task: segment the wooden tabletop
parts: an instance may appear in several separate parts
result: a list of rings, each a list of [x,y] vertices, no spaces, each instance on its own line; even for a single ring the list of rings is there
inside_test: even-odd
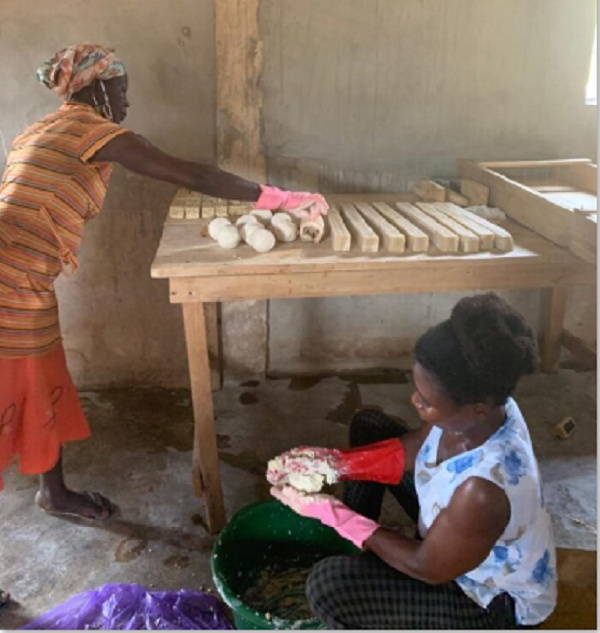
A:
[[[559,247],[512,220],[499,223],[513,235],[516,247],[510,252],[487,251],[470,254],[447,254],[432,249],[427,253],[390,254],[383,250],[376,253],[362,253],[354,246],[350,252],[333,252],[330,236],[318,244],[299,242],[277,244],[276,248],[260,255],[244,243],[234,250],[221,249],[210,237],[201,237],[201,230],[208,221],[173,220],[169,218],[165,223],[163,234],[151,271],[152,277],[171,279],[171,301],[213,301],[254,298],[316,296],[488,288],[538,287],[565,284],[593,285],[596,280],[595,267],[582,261],[567,250]],[[370,201],[391,199],[370,195]],[[348,195],[346,200],[355,201],[360,197]],[[203,280],[200,285],[193,280]]]

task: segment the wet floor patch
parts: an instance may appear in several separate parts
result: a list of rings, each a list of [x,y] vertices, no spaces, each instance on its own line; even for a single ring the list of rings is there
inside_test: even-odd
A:
[[[202,515],[196,513],[191,515],[190,519],[193,525],[202,527],[208,534],[209,531],[208,526],[206,521]]]
[[[229,435],[223,434],[217,434],[217,445],[218,449],[220,449],[229,448],[231,444],[231,439]]]
[[[163,560],[163,566],[168,567],[182,569],[189,567],[190,563],[190,556],[174,555]]]
[[[305,391],[310,389],[321,382],[323,379],[322,377],[314,376],[300,376],[291,378],[288,385],[288,389],[292,391]]]
[[[355,383],[349,383],[348,387],[344,395],[341,403],[333,409],[330,409],[326,415],[327,420],[336,424],[349,425],[356,410],[362,407],[362,399],[359,386]]]
[[[238,454],[234,454],[221,451],[220,450],[219,455],[220,460],[228,465],[239,469],[254,475],[264,476],[266,472],[266,463],[258,458],[253,451],[244,451]]]
[[[137,559],[148,546],[148,541],[144,539],[126,538],[119,543],[115,552],[115,560],[120,563],[127,563]]]
[[[377,385],[400,384],[407,384],[410,379],[410,371],[394,370],[371,372],[347,373],[343,373],[338,376],[340,380],[353,383],[360,385]]]
[[[250,380],[239,384],[241,385],[239,386],[246,388],[255,388],[259,386],[260,382],[257,380]]]
[[[243,405],[252,405],[258,403],[258,397],[253,393],[247,392],[243,392],[239,397],[239,402]]]

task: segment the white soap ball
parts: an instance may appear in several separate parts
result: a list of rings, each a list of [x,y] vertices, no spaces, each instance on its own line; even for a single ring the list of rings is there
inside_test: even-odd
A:
[[[255,209],[250,212],[250,215],[257,218],[263,225],[267,226],[271,221],[273,214],[271,210],[265,209]]]
[[[259,222],[253,223],[249,222],[242,225],[239,230],[242,238],[245,242],[249,242],[250,237],[254,232],[263,228]]]
[[[249,238],[248,243],[258,252],[266,252],[272,249],[275,245],[275,237],[272,232],[263,228],[253,232]]]
[[[286,222],[281,221],[281,222],[271,225],[271,229],[273,233],[278,240],[282,242],[291,242],[295,240],[298,236],[298,228],[296,224],[290,221]]]
[[[232,249],[237,247],[240,241],[240,236],[239,232],[237,228],[230,224],[230,225],[222,227],[218,234],[217,240],[220,247],[226,249]]]
[[[231,226],[230,222],[227,218],[223,217],[219,217],[212,219],[208,226],[208,232],[210,236],[213,240],[217,240],[218,236],[222,229],[226,226]]]
[[[276,226],[290,223],[294,224],[294,221],[291,216],[284,212],[278,212],[273,215],[271,222],[271,226]]]
[[[254,224],[260,226],[262,226],[260,222],[257,217],[249,214],[245,214],[238,218],[235,225],[239,228],[246,224]]]

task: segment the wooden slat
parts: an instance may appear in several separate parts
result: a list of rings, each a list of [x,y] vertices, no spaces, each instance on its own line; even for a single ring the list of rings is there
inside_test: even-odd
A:
[[[556,179],[571,184],[574,188],[584,190],[597,196],[597,166],[590,161],[564,165],[555,167],[553,171]]]
[[[385,250],[391,253],[402,253],[405,249],[405,236],[399,230],[376,211],[372,206],[367,203],[356,202],[355,206],[365,219],[379,235],[381,241]]]
[[[540,194],[521,184],[491,170],[483,167],[474,162],[463,159],[457,159],[459,175],[463,178],[467,178],[479,181],[490,188],[490,205],[502,209],[506,214],[558,245],[568,248],[570,239],[570,224],[573,213],[554,204],[547,200]]]
[[[222,377],[220,336],[219,319],[219,304],[215,303],[205,303],[204,308],[207,333],[207,340],[209,359],[212,391],[219,391],[222,386]]]
[[[467,178],[461,179],[461,192],[468,200],[470,206],[488,205],[489,199],[489,189],[483,184]]]
[[[452,218],[440,211],[435,203],[430,203],[416,202],[415,205],[421,210],[436,221],[450,230],[459,237],[460,245],[460,251],[467,253],[474,253],[479,251],[479,239],[476,234]]]
[[[403,215],[429,235],[430,240],[441,252],[457,252],[459,247],[459,240],[458,236],[448,229],[437,222],[425,213],[409,203],[398,202],[396,205]]]
[[[478,236],[481,250],[490,250],[494,248],[495,236],[494,232],[490,229],[472,220],[465,214],[461,214],[461,208],[449,202],[445,203],[436,203],[436,208],[442,213],[447,215],[464,226]]]
[[[360,250],[363,252],[373,253],[378,251],[379,247],[379,237],[367,223],[352,204],[346,203],[341,203],[341,208],[348,227],[353,236],[356,240]]]
[[[465,196],[451,189],[447,189],[447,193],[446,197],[448,202],[453,203],[461,207],[465,207],[469,206],[469,199]]]
[[[334,251],[339,252],[349,251],[351,248],[351,235],[346,226],[338,209],[333,205],[331,205],[327,215],[332,241]]]
[[[544,372],[555,372],[558,367],[562,332],[566,307],[567,295],[568,291],[567,287],[561,285],[552,287],[547,289],[546,296],[547,309],[542,350],[542,361],[541,365]]]
[[[488,229],[494,233],[494,247],[499,250],[505,252],[513,251],[514,245],[514,241],[510,232],[503,228],[465,209],[455,207],[454,212],[487,229]]]
[[[544,168],[560,166],[569,166],[585,164],[590,164],[592,161],[588,159],[561,159],[559,160],[511,161],[488,161],[478,162],[481,166],[494,169],[528,168],[526,169]]]
[[[589,216],[574,214],[571,224],[570,249],[575,255],[592,264],[596,264],[597,260],[597,215],[589,215]]]
[[[412,252],[427,252],[429,245],[429,236],[417,226],[405,218],[397,211],[384,202],[373,202],[373,205],[383,216],[387,220],[395,226],[406,236],[408,247]]]
[[[226,517],[221,485],[211,389],[204,309],[202,303],[187,303],[182,305],[190,376],[195,425],[194,430],[193,464],[192,469],[194,488],[197,496],[204,494],[206,500],[208,528],[211,534],[217,533],[225,525]]]
[[[414,190],[421,200],[426,201],[437,201],[442,202],[446,200],[446,189],[442,186],[434,181],[430,180],[422,180],[415,185]]]
[[[261,127],[262,94],[259,83],[262,70],[262,47],[258,24],[259,0],[214,0],[215,18],[216,67],[217,157],[219,167],[254,181],[262,182],[266,181],[266,163],[262,152]]]
[[[474,261],[469,254],[456,258],[437,261],[437,257],[405,267],[399,266],[385,274],[378,270],[371,270],[363,263],[363,270],[354,271],[256,275],[248,279],[238,275],[224,275],[217,277],[175,277],[170,280],[170,302],[175,303],[206,301],[232,301],[240,299],[297,298],[404,293],[415,293],[441,291],[522,288],[539,288],[549,284],[570,284],[593,285],[596,281],[595,268],[581,262],[580,267],[558,263],[552,264],[539,262],[533,257],[515,261],[497,262],[497,258],[510,257],[501,254],[494,259]]]

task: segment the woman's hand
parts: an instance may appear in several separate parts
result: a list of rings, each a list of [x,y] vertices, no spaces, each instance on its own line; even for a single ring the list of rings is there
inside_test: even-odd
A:
[[[269,461],[266,478],[274,486],[280,486],[291,485],[307,492],[317,492],[325,483],[332,484],[340,480],[339,463],[339,450],[326,448],[301,446],[285,452]]]
[[[405,464],[405,448],[398,437],[376,443],[344,450],[304,446],[287,451],[269,462],[267,473],[267,480],[274,486],[291,485],[305,492],[318,492],[325,483],[330,484],[343,480],[367,480],[381,483],[398,484],[402,480]]]
[[[271,494],[280,501],[302,516],[319,520],[323,524],[333,528],[341,536],[350,541],[358,548],[362,548],[365,542],[380,527],[377,523],[353,511],[340,501],[330,495],[320,494],[305,495],[288,486],[271,488]]]
[[[288,191],[266,185],[261,185],[261,193],[255,205],[255,208],[269,209],[283,209],[288,211],[301,219],[309,218],[313,220],[327,214],[329,206],[324,197],[320,194],[305,192],[296,192]]]

